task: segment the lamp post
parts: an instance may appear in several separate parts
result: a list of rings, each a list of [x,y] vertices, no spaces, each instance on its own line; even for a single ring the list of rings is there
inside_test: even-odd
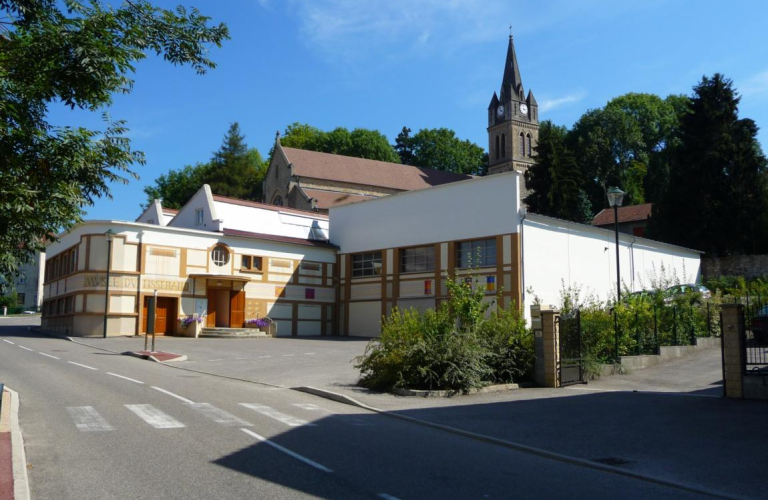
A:
[[[112,247],[113,238],[115,233],[110,229],[104,234],[108,244],[108,258],[106,275],[105,304],[104,315],[103,334],[103,338],[107,338],[107,317],[109,306],[109,296],[110,274],[111,265]]]
[[[621,206],[625,193],[617,187],[612,187],[607,192],[607,197],[610,205],[614,210],[615,243],[616,247],[617,290],[617,299],[616,304],[620,303],[621,293],[620,264],[619,240],[618,207]],[[615,356],[617,363],[619,359],[619,345],[618,318],[616,310],[614,308],[615,338]]]

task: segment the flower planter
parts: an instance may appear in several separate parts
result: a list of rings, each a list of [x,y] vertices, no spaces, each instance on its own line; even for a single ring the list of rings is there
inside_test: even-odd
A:
[[[182,325],[179,326],[179,329],[182,334],[187,337],[198,338],[202,330],[203,324],[202,322],[194,321],[185,327]]]

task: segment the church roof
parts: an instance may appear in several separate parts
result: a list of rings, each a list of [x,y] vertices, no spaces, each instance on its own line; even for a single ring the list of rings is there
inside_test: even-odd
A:
[[[512,36],[510,34],[509,41],[508,50],[506,58],[505,67],[502,84],[501,94],[503,99],[515,96],[519,86],[522,87],[522,83],[516,55]],[[510,90],[516,93],[513,96],[507,95]]]
[[[282,146],[282,150],[292,166],[293,174],[297,176],[318,179],[368,186],[372,186],[404,191],[416,190],[438,185],[470,179],[474,176],[393,163],[318,152],[287,147]]]
[[[369,200],[375,198],[374,196],[368,196],[352,193],[305,188],[301,188],[308,197],[317,201],[317,208],[319,209],[326,210],[332,207]]]

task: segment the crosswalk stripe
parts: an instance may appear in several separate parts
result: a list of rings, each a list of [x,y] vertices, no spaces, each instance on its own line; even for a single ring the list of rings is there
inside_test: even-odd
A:
[[[111,431],[115,429],[91,406],[84,406],[82,407],[67,407],[66,409],[78,429],[83,432],[90,432]]]
[[[131,405],[123,405],[150,425],[157,429],[180,428],[186,427],[185,425],[167,414],[149,404],[135,404]]]
[[[250,403],[240,403],[240,405],[255,411],[261,414],[292,427],[305,426],[315,426],[315,424],[307,422],[306,420],[301,419],[282,413],[270,407],[262,405]]]
[[[194,409],[215,422],[227,426],[252,426],[252,424],[237,417],[208,403],[187,403],[186,405],[191,408]]]

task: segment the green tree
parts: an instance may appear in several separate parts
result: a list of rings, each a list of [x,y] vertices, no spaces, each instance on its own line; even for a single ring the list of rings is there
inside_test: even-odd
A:
[[[92,111],[103,109],[111,104],[113,93],[130,93],[133,82],[130,76],[136,63],[151,52],[174,64],[190,64],[200,75],[216,65],[208,58],[208,47],[228,39],[228,30],[223,24],[211,26],[208,19],[195,9],[188,11],[180,6],[174,11],[159,8],[144,0],[131,0],[116,8],[98,1],[0,0],[4,29],[0,38],[0,64],[3,74],[0,90],[0,116],[4,128],[0,136],[0,273],[9,275],[58,232],[81,221],[83,205],[92,205],[96,198],[110,195],[109,182],[124,182],[137,177],[130,166],[144,161],[143,154],[132,149],[123,121],[107,121],[104,130],[62,127],[49,123],[48,110],[52,103]]]
[[[288,126],[281,137],[280,141],[283,146],[301,149],[341,155],[398,163],[400,162],[398,155],[389,143],[386,136],[377,131],[368,129],[358,128],[351,131],[340,126],[330,132],[326,132],[306,124],[295,123]]]
[[[147,197],[147,204],[151,204],[153,200],[158,199],[162,200],[163,207],[168,208],[180,209],[194,194],[204,183],[205,171],[208,165],[199,163],[193,166],[188,165],[178,170],[171,169],[167,174],[162,174],[154,181],[154,185],[147,186],[143,189]]]
[[[236,122],[231,124],[219,150],[215,152],[203,174],[204,182],[209,184],[213,193],[221,195],[244,199],[258,199],[261,192],[261,183],[266,172],[266,165],[256,149],[249,149],[240,130],[239,124]]]
[[[439,128],[435,129],[421,129],[407,141],[413,153],[412,164],[421,167],[466,174],[484,175],[488,163],[487,156],[482,148],[468,140],[462,140],[457,137],[454,131],[446,128]]]
[[[413,165],[414,158],[414,154],[412,142],[412,138],[410,136],[411,129],[404,126],[396,138],[394,148],[400,158],[401,163],[407,165]]]
[[[215,152],[208,163],[199,163],[194,166],[186,166],[178,170],[171,170],[156,179],[154,185],[145,187],[144,191],[147,196],[147,205],[156,199],[162,199],[164,208],[181,208],[200,188],[203,184],[209,184],[213,193],[247,200],[260,200],[261,196],[263,179],[266,173],[267,166],[257,149],[248,147],[240,130],[239,123],[231,124],[219,150]]]
[[[671,153],[669,187],[662,201],[656,204],[649,228],[650,235],[662,240],[705,251],[714,255],[725,255],[733,253],[758,253],[768,251],[768,225],[765,217],[768,210],[767,161],[756,138],[758,129],[752,120],[738,118],[738,104],[740,99],[732,85],[732,81],[716,73],[712,78],[704,77],[696,87],[687,112],[683,116],[680,127],[679,144]]]
[[[630,93],[611,100],[604,108],[591,110],[581,116],[568,135],[568,144],[585,177],[593,181],[584,187],[595,211],[607,206],[605,191],[609,186],[619,186],[626,192],[625,205],[639,204],[648,201],[657,201],[666,188],[668,165],[668,149],[679,125],[680,113],[685,97],[673,96],[663,99],[653,94]]]
[[[579,169],[573,154],[566,145],[567,127],[554,125],[551,121],[547,120],[540,124],[538,142],[536,148],[535,163],[525,173],[526,188],[532,192],[524,200],[532,212],[582,223],[588,223],[592,217],[591,205],[583,188],[585,180]]]

